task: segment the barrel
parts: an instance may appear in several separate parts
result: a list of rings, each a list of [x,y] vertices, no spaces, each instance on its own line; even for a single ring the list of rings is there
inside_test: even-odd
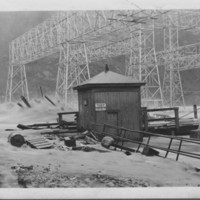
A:
[[[20,147],[25,143],[25,139],[24,138],[21,134],[17,133],[11,133],[8,137],[8,142],[10,142],[13,146]]]

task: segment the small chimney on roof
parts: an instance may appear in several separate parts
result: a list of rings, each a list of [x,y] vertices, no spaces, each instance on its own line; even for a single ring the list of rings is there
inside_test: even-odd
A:
[[[105,66],[105,72],[106,74],[109,70],[109,68],[107,64]]]

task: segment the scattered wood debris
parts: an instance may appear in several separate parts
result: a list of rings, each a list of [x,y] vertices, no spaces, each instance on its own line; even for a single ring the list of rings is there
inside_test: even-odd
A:
[[[31,108],[31,106],[27,99],[23,96],[21,96],[21,99],[28,108]],[[19,105],[19,104],[18,103],[18,105]]]

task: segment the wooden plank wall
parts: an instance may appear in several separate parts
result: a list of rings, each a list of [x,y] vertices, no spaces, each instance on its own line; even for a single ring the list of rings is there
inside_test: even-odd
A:
[[[101,89],[94,89],[79,91],[79,110],[80,114],[79,123],[79,127],[83,127],[86,129],[91,127],[91,123],[96,123],[100,124],[107,123],[107,112],[110,111],[114,112],[118,112],[118,126],[122,126],[129,129],[136,130],[140,130],[140,112],[141,112],[140,108],[141,104],[140,99],[140,91],[139,86],[135,88],[121,88],[115,89],[111,88]],[[106,111],[95,111],[95,103],[106,103]],[[128,136],[133,139],[140,138],[140,134],[133,135],[133,133],[129,133],[132,135]],[[84,104],[84,100],[87,100],[88,105],[86,107]]]

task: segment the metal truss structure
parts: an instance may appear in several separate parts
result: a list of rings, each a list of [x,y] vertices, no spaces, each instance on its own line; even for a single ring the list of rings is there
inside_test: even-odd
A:
[[[167,12],[155,11],[134,10],[130,11],[86,11],[60,12],[14,40],[10,43],[9,68],[8,80],[6,94],[6,101],[10,102],[16,98],[21,94],[28,98],[28,89],[25,68],[26,64],[53,54],[59,51],[59,61],[56,88],[56,99],[66,106],[70,103],[74,103],[76,99],[74,94],[73,87],[90,78],[92,69],[89,66],[90,63],[111,57],[116,57],[123,54],[126,58],[126,75],[148,83],[142,90],[142,97],[143,105],[148,106],[162,106],[164,103],[170,105],[184,105],[184,98],[180,74],[180,70],[198,67],[199,56],[199,52],[195,49],[195,45],[179,47],[178,42],[178,35],[180,30],[198,30],[200,18],[198,12],[193,11],[165,11]],[[155,51],[155,29],[164,29],[164,50],[159,52]],[[162,89],[158,68],[160,64],[165,66],[164,80]]]
[[[170,14],[163,16],[164,28],[164,51],[157,54],[158,62],[159,65],[164,64],[165,67],[163,83],[163,90],[162,88],[164,99],[164,104],[172,106],[176,105],[183,106],[185,105],[185,101],[184,97],[180,73],[181,70],[184,70],[196,68],[198,60],[198,55],[199,53],[196,48],[196,44],[192,45],[185,46],[179,47],[179,35],[181,31],[195,31],[199,32],[200,24],[200,16],[197,10],[191,11],[179,11],[171,11]],[[162,60],[162,62],[159,61]]]

